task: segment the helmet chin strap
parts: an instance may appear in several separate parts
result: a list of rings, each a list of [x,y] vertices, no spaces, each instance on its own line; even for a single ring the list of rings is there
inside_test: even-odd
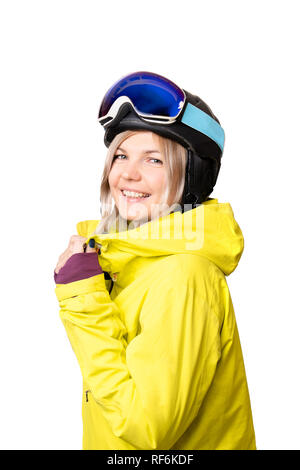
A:
[[[218,173],[219,167],[214,169],[211,166],[211,161],[195,154],[191,149],[188,149],[185,177],[185,184],[181,204],[183,212],[190,210],[195,208],[207,199],[208,195],[213,191],[214,186]],[[187,204],[187,208],[183,206]]]
[[[186,204],[190,206],[190,210],[196,207],[196,204],[200,204],[199,196],[195,190],[195,167],[194,169],[195,160],[190,149],[187,149],[187,159],[185,175],[185,182],[183,194],[181,202],[183,212],[188,209],[183,206]]]

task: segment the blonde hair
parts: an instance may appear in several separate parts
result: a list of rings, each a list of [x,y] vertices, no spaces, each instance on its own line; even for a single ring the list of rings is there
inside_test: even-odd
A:
[[[185,179],[185,171],[187,159],[187,150],[180,144],[172,140],[163,137],[155,133],[152,133],[157,137],[160,148],[165,158],[167,174],[167,182],[160,206],[162,206],[154,218],[164,216],[179,209],[184,187]],[[123,230],[128,228],[128,222],[121,217],[112,197],[108,179],[115,153],[120,144],[129,137],[139,132],[146,132],[139,130],[129,130],[118,134],[111,143],[108,150],[103,171],[100,189],[101,213],[101,219],[94,233],[95,234],[108,233],[113,230],[120,230],[121,225]],[[146,222],[144,220],[130,221],[131,229]]]

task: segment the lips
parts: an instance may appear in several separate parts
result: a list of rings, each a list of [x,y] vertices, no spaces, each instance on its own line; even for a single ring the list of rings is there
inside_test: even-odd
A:
[[[137,193],[150,194],[146,192],[141,190],[136,189],[124,188],[119,189],[121,190],[121,192],[125,190],[126,191],[128,191]]]

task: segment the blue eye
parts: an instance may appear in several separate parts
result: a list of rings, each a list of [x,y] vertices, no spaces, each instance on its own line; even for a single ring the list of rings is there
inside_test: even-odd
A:
[[[125,155],[121,154],[119,155],[115,155],[113,158],[113,160],[117,159],[119,157],[124,157],[122,156],[127,157]]]
[[[127,156],[123,154],[118,154],[120,155],[114,155],[113,160],[113,161],[117,159],[122,160],[124,159],[122,158],[118,158],[121,157],[127,158]],[[150,158],[150,160],[154,160],[154,161],[162,164],[163,162],[161,160],[153,158]]]

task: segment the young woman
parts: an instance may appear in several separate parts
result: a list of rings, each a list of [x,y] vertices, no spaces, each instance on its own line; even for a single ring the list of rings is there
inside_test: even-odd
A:
[[[77,235],[73,235],[65,252],[60,256],[55,271],[56,293],[60,306],[60,315],[79,363],[83,378],[83,449],[135,450],[140,449],[255,449],[256,445],[247,382],[235,316],[226,278],[237,266],[243,250],[243,235],[235,219],[230,205],[208,197],[217,179],[224,142],[224,134],[218,120],[204,102],[163,77],[149,72],[137,72],[121,79],[108,90],[101,104],[99,120],[105,129],[105,143],[108,149],[101,185],[101,220],[90,220],[77,223]]]

